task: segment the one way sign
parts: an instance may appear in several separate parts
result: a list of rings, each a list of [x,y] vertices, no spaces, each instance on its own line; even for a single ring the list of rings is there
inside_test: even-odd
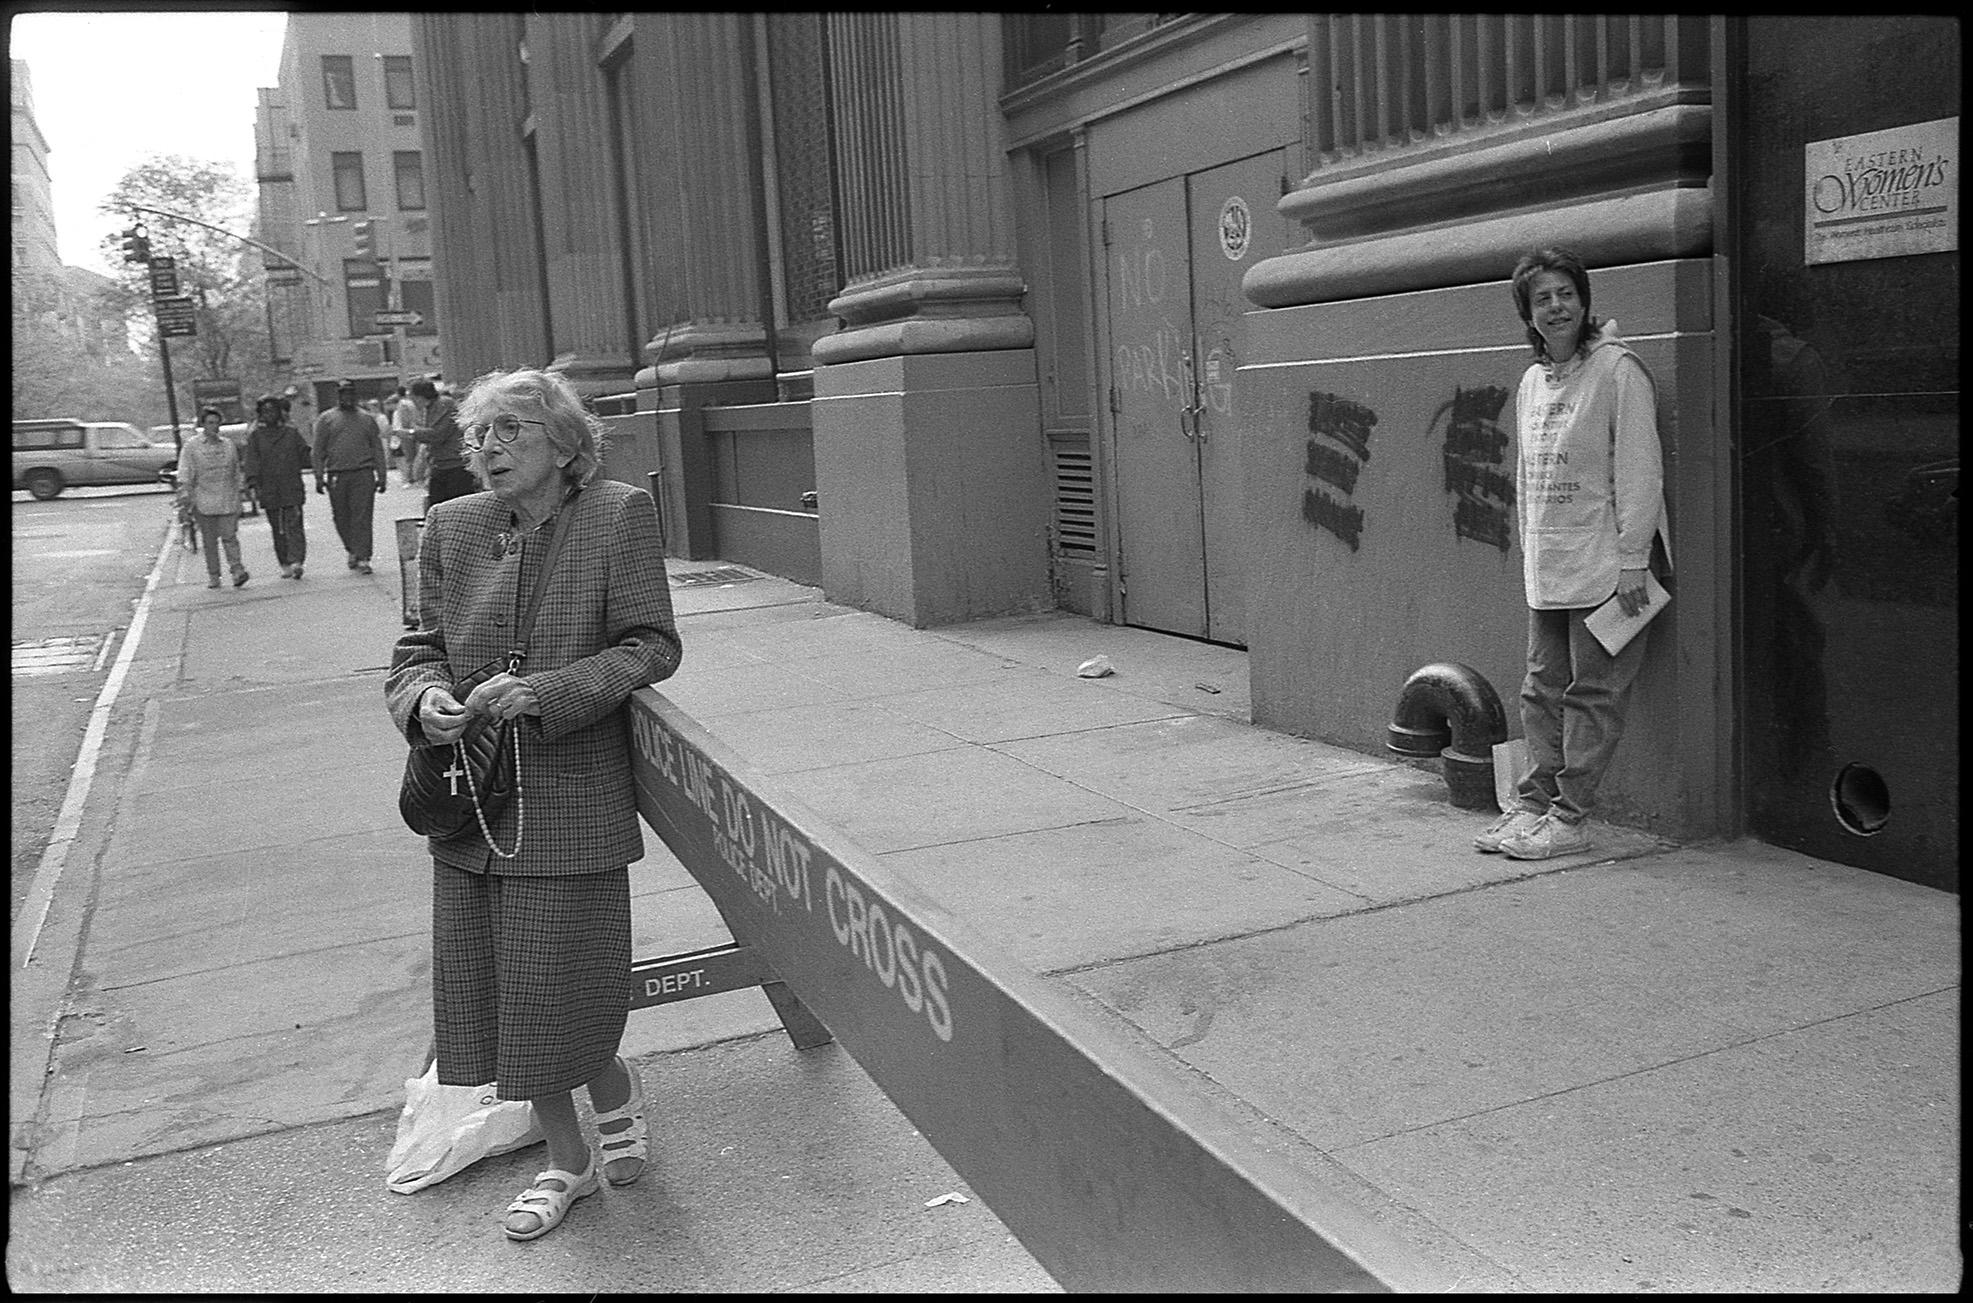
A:
[[[375,326],[380,330],[402,327],[415,327],[421,325],[424,320],[420,312],[413,310],[396,310],[386,309],[377,311],[374,316]]]

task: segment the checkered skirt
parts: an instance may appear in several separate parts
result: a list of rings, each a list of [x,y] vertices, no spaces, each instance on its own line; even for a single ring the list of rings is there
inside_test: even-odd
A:
[[[571,875],[539,876],[475,873],[434,861],[432,922],[434,1023],[440,1082],[471,1086],[496,1081],[501,1099],[530,1099],[571,1090],[597,1077],[618,1052],[631,998],[631,917],[627,867]]]

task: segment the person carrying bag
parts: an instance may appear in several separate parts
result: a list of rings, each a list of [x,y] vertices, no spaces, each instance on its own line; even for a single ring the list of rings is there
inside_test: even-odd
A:
[[[655,503],[645,490],[598,477],[604,427],[559,373],[522,370],[483,376],[467,392],[458,412],[470,467],[484,489],[432,505],[419,547],[419,626],[398,638],[383,692],[393,723],[414,747],[450,755],[474,725],[511,725],[505,754],[514,769],[516,797],[490,810],[482,790],[477,835],[431,836],[434,1036],[438,1085],[470,1087],[492,1082],[500,1100],[526,1100],[548,1143],[547,1165],[507,1210],[503,1230],[510,1239],[533,1240],[560,1225],[577,1199],[638,1179],[649,1151],[643,1093],[634,1068],[618,1055],[632,995],[628,866],[645,854],[626,724],[629,695],[672,674],[681,659]],[[593,1149],[570,1092],[588,1088],[598,1146]],[[519,596],[540,585],[532,618]],[[480,775],[468,767],[459,779],[470,794]]]

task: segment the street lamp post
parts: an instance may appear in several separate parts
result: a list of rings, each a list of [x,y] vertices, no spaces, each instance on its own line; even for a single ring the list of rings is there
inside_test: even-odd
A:
[[[316,217],[302,220],[301,225],[310,229],[315,236],[318,261],[320,256],[320,239],[323,226],[345,223],[350,220],[347,215],[332,216],[319,209]],[[322,292],[322,305],[318,317],[318,345],[325,347],[332,331],[330,312],[332,305],[331,296],[326,288]],[[325,286],[331,283],[325,278],[318,276]]]
[[[387,225],[382,232],[386,244],[389,275],[388,307],[394,314],[403,309],[402,286],[399,271],[397,241]],[[399,322],[393,325],[394,355],[399,389],[408,385],[406,361],[408,342],[406,326]],[[372,218],[373,223],[384,222],[384,218]]]

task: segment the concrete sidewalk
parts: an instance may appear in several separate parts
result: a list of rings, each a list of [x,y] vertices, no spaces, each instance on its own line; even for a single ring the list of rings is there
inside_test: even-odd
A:
[[[1244,653],[1057,614],[922,631],[824,602],[817,591],[720,563],[674,564],[685,666],[661,691],[814,812],[1037,971],[1095,1001],[1416,1251],[1435,1284],[1462,1290],[1955,1290],[1959,1287],[1958,900],[1939,892],[1751,843],[1683,848],[1612,828],[1589,855],[1531,865],[1471,851],[1476,820],[1429,770],[1251,727]],[[1052,1284],[979,1203],[924,1205],[962,1184],[836,1046],[797,1056],[757,990],[634,1013],[626,1047],[661,1094],[653,1170],[637,1187],[583,1203],[558,1233],[530,1247],[502,1242],[496,1214],[534,1169],[532,1151],[495,1160],[409,1200],[381,1184],[396,1111],[429,1034],[426,861],[394,811],[402,749],[381,708],[381,675],[400,625],[396,566],[346,573],[325,511],[312,511],[309,578],[280,580],[263,529],[243,526],[252,584],[211,593],[196,558],[169,553],[79,837],[14,997],[11,1283],[17,1288],[1041,1290]],[[632,876],[639,958],[724,942],[721,920],[656,837]],[[418,495],[395,486],[378,507],[380,555]],[[1081,680],[1074,667],[1100,651],[1119,672]]]

